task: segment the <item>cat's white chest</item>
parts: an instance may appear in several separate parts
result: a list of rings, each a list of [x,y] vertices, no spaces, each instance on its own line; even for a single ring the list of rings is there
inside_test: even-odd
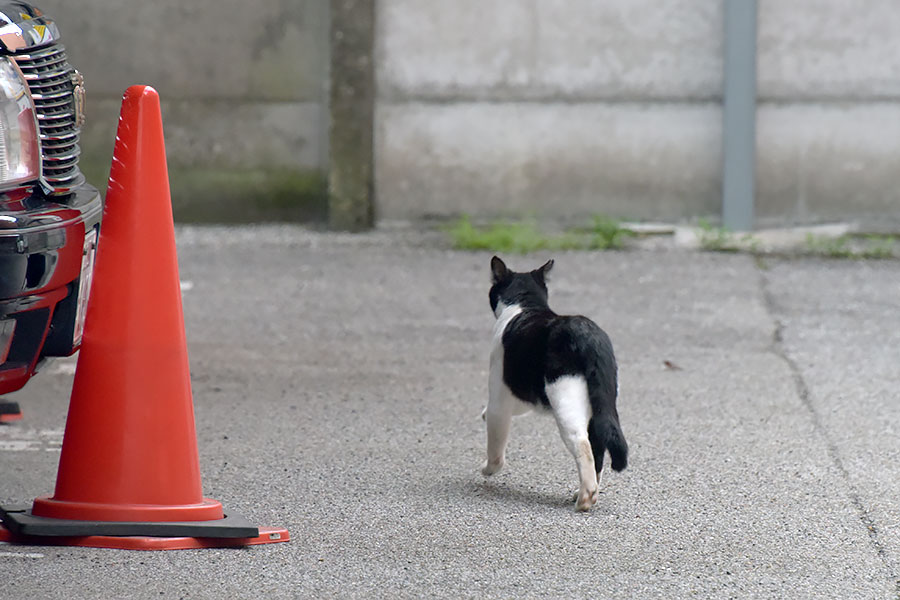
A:
[[[491,371],[500,366],[502,372],[503,356],[503,335],[507,327],[513,318],[522,312],[522,308],[518,304],[509,306],[499,302],[495,311],[497,318],[493,331],[491,355]]]

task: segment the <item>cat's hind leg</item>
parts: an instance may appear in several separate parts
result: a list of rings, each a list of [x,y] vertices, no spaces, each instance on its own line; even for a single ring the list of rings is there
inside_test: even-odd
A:
[[[588,434],[588,426],[591,416],[591,410],[586,381],[583,377],[566,375],[546,384],[545,389],[564,444],[575,459],[580,484],[575,505],[576,510],[588,511],[598,499],[598,483],[594,457]]]

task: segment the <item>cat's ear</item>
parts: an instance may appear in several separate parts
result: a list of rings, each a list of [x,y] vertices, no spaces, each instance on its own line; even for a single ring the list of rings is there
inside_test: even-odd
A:
[[[554,264],[554,260],[550,259],[543,265],[539,268],[533,271],[533,275],[540,283],[546,284],[548,279],[548,275]]]
[[[498,256],[493,256],[491,260],[491,264],[492,282],[496,284],[497,283],[504,280],[509,277],[509,271],[504,262]]]

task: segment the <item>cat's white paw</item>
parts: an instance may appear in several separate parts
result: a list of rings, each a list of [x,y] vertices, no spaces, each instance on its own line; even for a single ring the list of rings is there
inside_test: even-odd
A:
[[[481,419],[486,422],[486,418],[487,406],[485,406],[481,414]]]
[[[594,503],[599,499],[600,487],[602,471],[597,473],[597,479],[598,485],[597,490],[594,495],[595,496]],[[575,490],[572,494],[572,502],[577,502],[579,498],[580,490]]]
[[[501,470],[504,465],[505,460],[501,459],[498,461],[492,461],[486,460],[481,470],[482,474],[485,476],[490,476],[496,473]]]
[[[596,488],[592,491],[585,489],[578,492],[575,505],[575,510],[580,512],[589,511],[597,501],[599,496],[599,492]]]

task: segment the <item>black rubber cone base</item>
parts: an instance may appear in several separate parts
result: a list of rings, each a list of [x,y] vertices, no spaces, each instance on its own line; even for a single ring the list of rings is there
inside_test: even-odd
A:
[[[70,520],[33,516],[29,508],[18,506],[0,506],[0,520],[5,528],[15,535],[26,536],[62,536],[67,537],[90,536],[141,536],[176,537],[241,538],[254,538],[259,536],[259,529],[239,515],[227,514],[222,520],[182,522],[126,522]]]

